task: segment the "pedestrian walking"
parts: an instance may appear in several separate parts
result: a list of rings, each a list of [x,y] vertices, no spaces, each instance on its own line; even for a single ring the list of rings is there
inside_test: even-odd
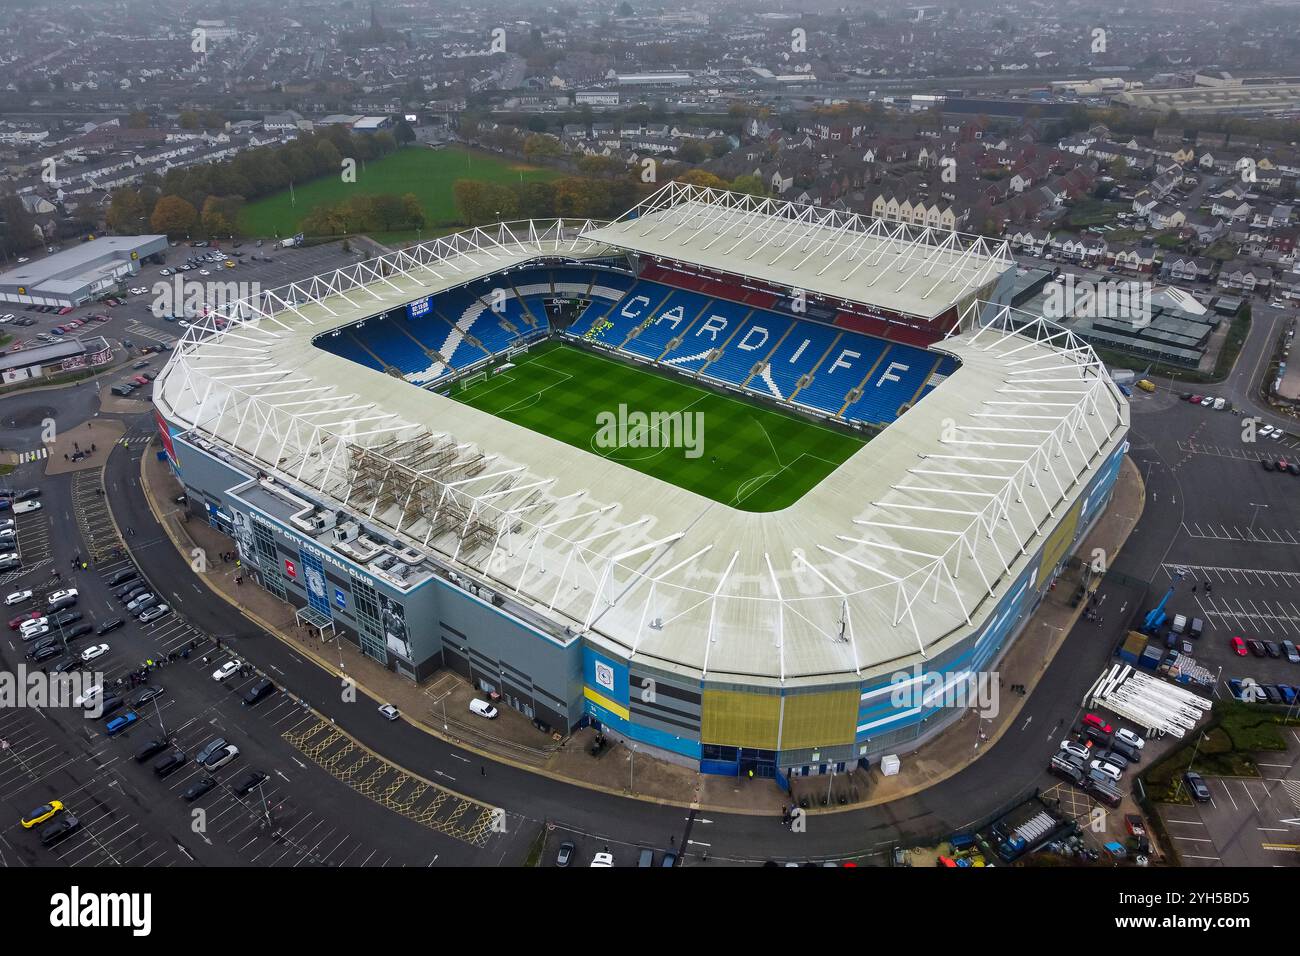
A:
[[[486,770],[484,765],[480,765],[480,768],[481,776],[486,777]]]

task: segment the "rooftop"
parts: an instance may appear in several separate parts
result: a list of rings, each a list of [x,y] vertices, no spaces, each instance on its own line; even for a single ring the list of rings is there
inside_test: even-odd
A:
[[[928,319],[947,313],[955,304],[980,292],[1014,263],[1007,242],[841,212],[789,201],[769,199],[671,182],[619,219],[583,233],[588,239],[681,263],[732,274],[758,276],[770,283],[845,301]]]

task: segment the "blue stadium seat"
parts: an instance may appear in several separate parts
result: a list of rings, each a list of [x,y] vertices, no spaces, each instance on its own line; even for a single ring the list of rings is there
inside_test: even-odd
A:
[[[317,340],[316,344],[323,349],[331,353],[359,364],[380,371],[384,371],[384,365],[377,361],[365,350],[357,340],[351,329],[344,329],[335,334],[326,336]]]
[[[672,290],[655,283],[641,281],[637,283],[611,308],[603,302],[583,331],[574,330],[579,337],[617,347],[626,339],[627,335],[650,316],[656,306],[668,296]],[[584,319],[593,311],[590,307],[584,314]]]
[[[723,347],[737,332],[752,308],[741,304],[720,299],[712,299],[697,321],[686,334],[679,346],[661,360],[662,364],[682,370],[699,371],[707,362],[712,350]]]
[[[794,402],[836,415],[845,403],[849,391],[857,386],[880,358],[888,345],[885,341],[856,333],[845,333],[814,372],[811,382],[795,395]]]
[[[664,289],[668,296],[658,307],[650,311],[640,325],[642,330],[623,347],[624,351],[655,360],[662,354],[674,337],[686,333],[709,302],[708,296],[682,290],[669,291],[668,287],[656,287]]]
[[[779,345],[773,354],[768,368],[763,375],[754,377],[747,388],[765,396],[786,400],[794,391],[800,377],[814,368],[840,331],[822,324],[800,321]]]
[[[901,406],[914,400],[934,369],[941,363],[941,357],[918,347],[894,344],[865,384],[862,397],[845,410],[844,419],[876,424],[890,423],[897,418]]]
[[[730,340],[721,356],[705,368],[702,374],[706,377],[737,385],[743,384],[750,374],[755,364],[766,357],[794,323],[788,318],[769,311],[755,311],[745,324],[741,332]]]

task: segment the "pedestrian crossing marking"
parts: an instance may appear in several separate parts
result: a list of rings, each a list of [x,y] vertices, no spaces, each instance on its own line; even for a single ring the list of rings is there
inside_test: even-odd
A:
[[[32,462],[47,458],[49,453],[48,448],[42,447],[43,448],[18,453],[18,463],[21,464]]]

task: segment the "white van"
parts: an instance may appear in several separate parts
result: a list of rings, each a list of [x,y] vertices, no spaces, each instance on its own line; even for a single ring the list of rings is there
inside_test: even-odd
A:
[[[490,719],[494,718],[498,716],[498,709],[488,702],[480,699],[475,698],[470,701],[469,706],[470,711],[479,716]]]
[[[1182,614],[1175,614],[1171,628],[1172,632],[1180,635],[1184,633],[1187,626],[1187,617]]]
[[[1214,410],[1221,410],[1225,407],[1226,401],[1224,398],[1220,397],[1215,399],[1213,406]]]
[[[42,506],[41,502],[33,500],[16,502],[12,507],[14,514],[25,514],[41,510]]]

